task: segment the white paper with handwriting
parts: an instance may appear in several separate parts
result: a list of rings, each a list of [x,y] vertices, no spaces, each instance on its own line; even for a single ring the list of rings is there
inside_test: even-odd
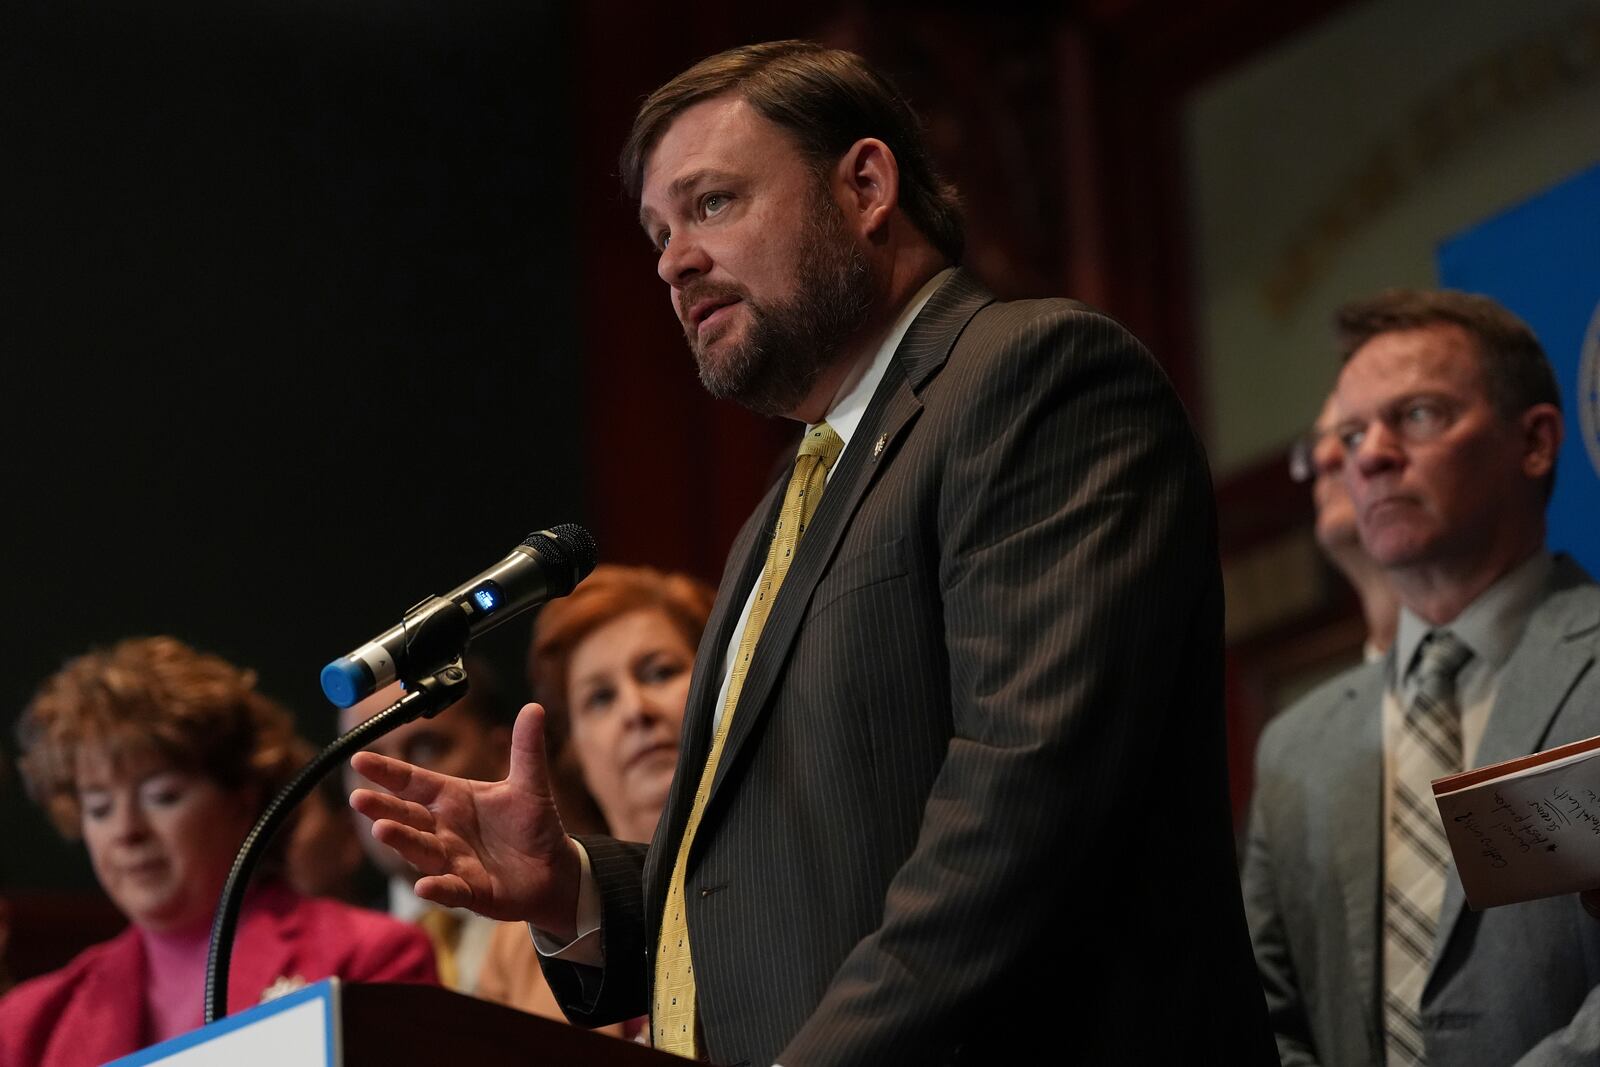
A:
[[[1505,763],[1501,774],[1488,767],[1435,782],[1435,798],[1469,905],[1475,910],[1600,887],[1600,739],[1594,739]]]

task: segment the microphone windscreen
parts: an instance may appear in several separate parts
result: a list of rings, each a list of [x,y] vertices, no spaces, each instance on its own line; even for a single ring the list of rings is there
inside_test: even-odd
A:
[[[561,588],[551,590],[551,596],[567,595],[597,564],[597,546],[591,534],[584,527],[574,524],[561,524],[548,530],[531,533],[523,542],[524,546],[540,550],[558,570],[562,579]]]

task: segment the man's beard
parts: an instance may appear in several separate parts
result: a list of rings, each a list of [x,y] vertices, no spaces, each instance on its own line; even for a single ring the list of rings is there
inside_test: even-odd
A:
[[[742,300],[750,320],[745,340],[714,356],[700,343],[695,329],[685,328],[702,384],[713,397],[730,399],[761,415],[785,415],[795,410],[811,391],[821,374],[839,360],[844,343],[863,326],[875,296],[865,256],[846,229],[841,213],[825,189],[815,190],[797,255],[794,296],[781,303],[758,304],[740,291],[712,286],[684,293],[685,305],[706,295],[725,295]]]

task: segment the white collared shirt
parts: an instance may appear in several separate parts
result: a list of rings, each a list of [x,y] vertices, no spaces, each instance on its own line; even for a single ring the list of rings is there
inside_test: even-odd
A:
[[[1501,577],[1447,625],[1435,628],[1404,607],[1400,613],[1395,645],[1395,677],[1388,680],[1387,693],[1394,698],[1397,716],[1392,725],[1397,729],[1416,690],[1415,660],[1423,639],[1435,629],[1448,630],[1474,652],[1456,677],[1457,701],[1461,711],[1464,769],[1473,768],[1477,749],[1486,729],[1496,693],[1499,674],[1517,644],[1549,578],[1553,562],[1549,552],[1540,550]],[[1386,722],[1386,749],[1391,736]]]

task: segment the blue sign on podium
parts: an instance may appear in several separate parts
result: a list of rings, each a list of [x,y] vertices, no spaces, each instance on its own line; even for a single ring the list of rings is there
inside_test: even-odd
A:
[[[1550,547],[1571,554],[1592,575],[1600,579],[1600,165],[1596,165],[1542,194],[1504,212],[1443,243],[1438,252],[1439,276],[1446,287],[1491,295],[1525,320],[1539,337],[1557,374],[1567,432],[1558,460],[1556,488],[1548,510]]]
[[[229,1016],[194,1031],[157,1044],[132,1055],[113,1061],[106,1067],[254,1067],[337,1067],[341,1062],[339,996],[339,979],[330,978]]]

